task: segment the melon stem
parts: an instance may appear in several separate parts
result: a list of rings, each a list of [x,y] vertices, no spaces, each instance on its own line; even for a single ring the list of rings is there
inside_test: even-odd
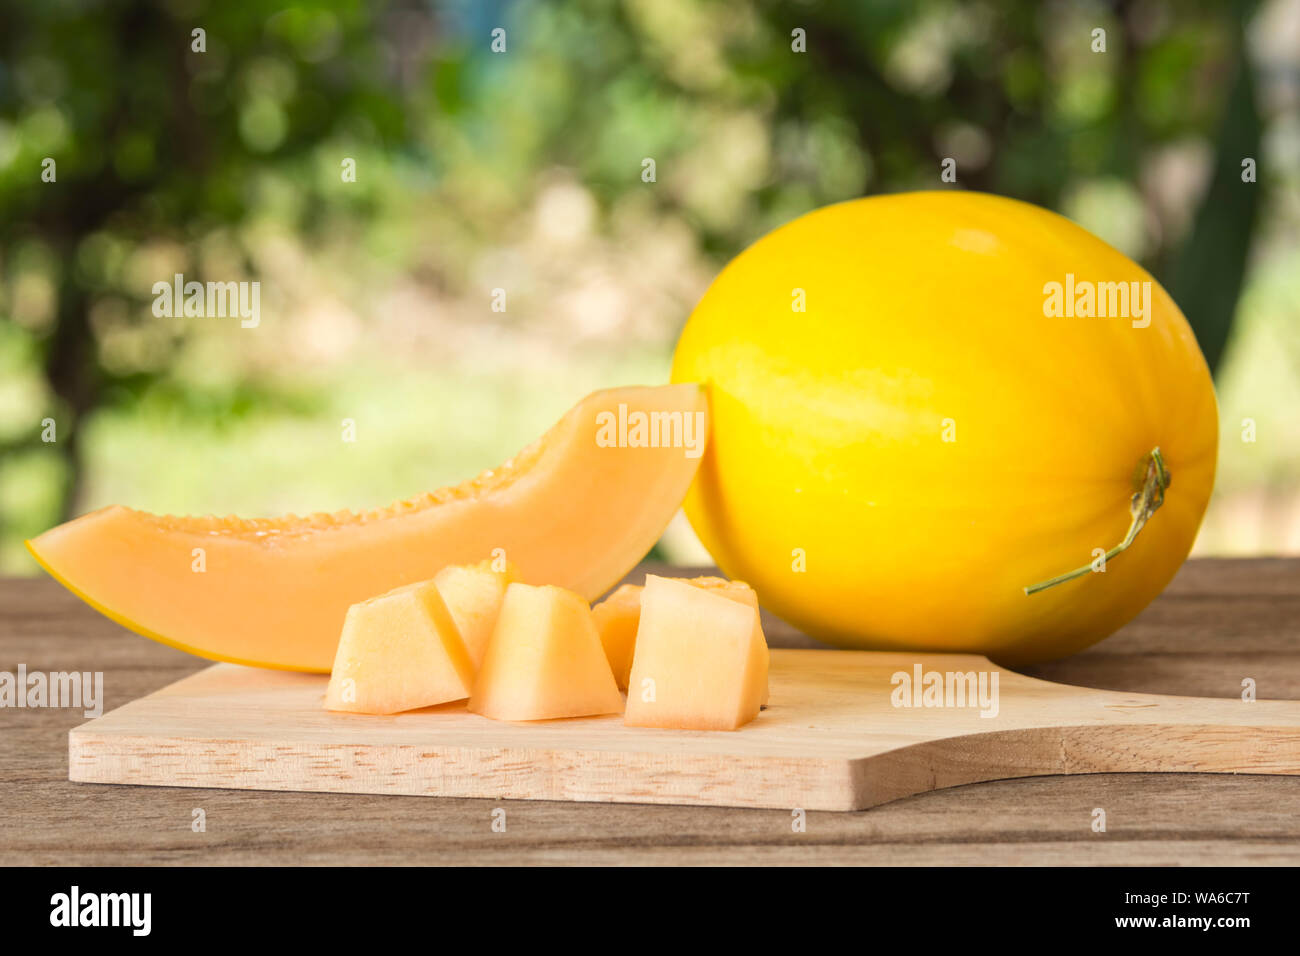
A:
[[[1165,490],[1169,487],[1171,476],[1164,463],[1162,455],[1158,445],[1139,462],[1140,486],[1130,499],[1131,522],[1123,540],[1104,555],[1102,566],[1130,547],[1148,520],[1163,503]],[[1031,595],[1080,577],[1093,571],[1096,560],[1094,562],[1023,589],[1026,595]]]

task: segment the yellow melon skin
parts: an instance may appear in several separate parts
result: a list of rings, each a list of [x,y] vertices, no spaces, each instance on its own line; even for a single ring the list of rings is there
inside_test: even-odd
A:
[[[768,609],[814,637],[852,648],[986,654],[1011,666],[1062,657],[1102,639],[1134,617],[1167,585],[1189,552],[1215,480],[1219,419],[1211,377],[1189,325],[1172,299],[1140,266],[1063,217],[1021,202],[959,190],[876,196],[818,209],[760,239],[724,268],[688,319],[674,355],[673,380],[709,383],[712,440],[684,508],[698,536],[725,573],[752,583]],[[1140,475],[1157,447],[1171,477],[1164,499],[1129,549],[1107,562],[1107,568],[1028,595],[1025,590],[1084,566],[1125,539]],[[1084,289],[1149,289],[1146,316],[1082,316],[1054,308],[1048,297],[1078,279]],[[791,313],[796,288],[807,311]]]
[[[210,659],[296,670],[328,672],[348,606],[399,586],[425,580],[444,567],[477,561],[485,552],[502,548],[525,582],[558,584],[592,600],[613,585],[646,554],[677,510],[696,471],[707,432],[707,402],[700,386],[633,387],[596,392],[578,404],[538,442],[499,468],[462,485],[399,503],[382,511],[259,520],[158,516],[120,506],[101,509],[59,526],[28,542],[29,550],[50,574],[102,613],[145,636]],[[657,415],[659,447],[646,447],[655,434],[634,427]]]
[[[328,710],[386,715],[466,698],[471,694],[475,668],[447,607],[433,582],[422,582],[394,590],[351,607],[346,615],[324,704]]]
[[[624,722],[630,726],[706,730],[736,730],[758,715],[767,690],[768,654],[754,605],[715,589],[697,587],[685,581],[649,575],[642,596],[641,613]]]
[[[507,561],[498,571],[494,566],[496,559],[488,559],[474,565],[452,566],[442,569],[434,578],[434,582],[447,606],[476,669],[481,665],[490,638],[508,585],[519,579],[517,567]]]
[[[509,585],[468,705],[471,711],[497,720],[527,721],[613,714],[623,711],[623,700],[603,650],[587,602],[570,591],[551,586],[537,587],[515,583]]]

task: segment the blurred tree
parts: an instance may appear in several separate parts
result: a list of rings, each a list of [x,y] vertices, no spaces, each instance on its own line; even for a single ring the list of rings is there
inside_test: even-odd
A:
[[[54,454],[62,463],[57,515],[22,512],[25,534],[77,509],[84,426],[98,409],[132,407],[152,394],[214,421],[246,408],[293,402],[268,377],[251,373],[216,390],[179,377],[173,365],[189,329],[152,317],[149,289],[176,270],[197,281],[251,276],[259,266],[245,243],[249,224],[268,219],[302,241],[340,233],[340,222],[360,223],[356,246],[394,273],[408,271],[449,296],[466,292],[476,252],[514,241],[522,213],[556,168],[570,171],[599,208],[600,229],[652,221],[682,226],[714,268],[768,229],[817,206],[867,193],[917,188],[972,188],[1013,196],[1075,214],[1142,259],[1183,305],[1213,366],[1227,341],[1266,180],[1242,190],[1239,157],[1258,152],[1261,125],[1240,37],[1252,4],[1032,2],[723,2],[719,0],[391,3],[309,0],[278,8],[200,0],[56,0],[0,7],[0,366],[40,378],[40,405],[58,420],[58,442],[40,442],[40,413],[0,426],[5,460]],[[1188,143],[1218,143],[1209,184],[1194,216],[1167,216],[1147,191],[1151,156]],[[377,172],[340,189],[339,161],[360,152]],[[214,235],[229,249],[220,274],[204,276]],[[944,158],[957,160],[957,187],[938,179]],[[507,53],[491,52],[491,30],[508,28]],[[659,164],[655,189],[639,178],[647,156]],[[57,182],[40,178],[46,157],[57,162]],[[1106,52],[1094,51],[1096,29],[1108,31]]]
[[[105,362],[104,331],[91,321],[97,301],[122,303],[128,324],[156,323],[149,306],[152,281],[170,281],[170,271],[138,280],[123,269],[126,259],[145,241],[169,238],[187,252],[175,263],[188,280],[231,279],[231,275],[205,276],[191,246],[210,231],[239,224],[260,211],[259,174],[272,167],[298,171],[301,195],[291,226],[306,235],[320,224],[322,204],[346,201],[312,177],[300,175],[315,148],[358,130],[379,149],[411,149],[410,83],[397,45],[415,5],[393,5],[375,10],[343,0],[315,0],[278,11],[255,4],[201,4],[115,0],[103,3],[47,3],[0,6],[0,130],[16,145],[0,169],[0,262],[13,269],[22,248],[39,248],[54,290],[52,315],[23,332],[34,339],[57,423],[57,440],[48,446],[64,462],[59,512],[65,518],[75,510],[82,472],[82,426],[92,412],[108,403],[130,403],[169,376],[169,362],[181,334],[171,334],[140,363]],[[41,433],[39,419],[4,439],[6,457],[32,447]],[[235,383],[233,401],[275,401],[276,397],[258,379]],[[368,193],[361,188],[348,200],[364,214]],[[41,179],[48,159],[54,162],[54,182]],[[229,402],[211,412],[229,413]]]
[[[818,205],[872,192],[941,187],[939,166],[947,156],[958,160],[958,187],[994,192],[1084,217],[1084,222],[1141,260],[1174,295],[1190,319],[1213,371],[1218,365],[1242,288],[1255,220],[1270,182],[1241,183],[1240,159],[1258,155],[1262,125],[1242,35],[1254,2],[1178,4],[1177,11],[1131,0],[1106,5],[1008,0],[999,3],[897,2],[728,4],[709,0],[519,6],[515,11],[523,37],[546,37],[546,48],[527,46],[522,57],[498,65],[498,80],[475,91],[452,83],[458,113],[479,109],[513,121],[506,95],[537,105],[539,132],[509,162],[571,164],[604,196],[614,200],[628,190],[629,169],[642,155],[653,156],[677,183],[653,192],[654,200],[690,221],[707,251],[724,261],[769,228]],[[1154,154],[1190,143],[1214,144],[1213,176],[1206,189],[1177,197],[1196,214],[1163,216],[1146,180]],[[744,132],[736,118],[761,116],[771,158],[761,175],[728,166],[727,142],[716,131]],[[539,87],[537,72],[539,61],[564,76]],[[746,199],[728,204],[716,196],[741,189]],[[457,58],[454,76],[472,75],[468,60]],[[806,53],[793,50],[795,29],[803,31]],[[1104,49],[1095,49],[1097,29],[1105,30]],[[699,174],[701,162],[713,164],[713,176]],[[695,188],[680,185],[694,177],[706,181]]]
[[[1257,103],[1251,65],[1244,59],[1244,42],[1239,29],[1237,47],[1240,54],[1217,140],[1211,183],[1197,212],[1191,234],[1180,249],[1174,266],[1168,272],[1168,290],[1188,317],[1212,371],[1218,369],[1230,334],[1246,275],[1248,259],[1263,197],[1258,185],[1243,182],[1243,161],[1259,161],[1263,128]]]

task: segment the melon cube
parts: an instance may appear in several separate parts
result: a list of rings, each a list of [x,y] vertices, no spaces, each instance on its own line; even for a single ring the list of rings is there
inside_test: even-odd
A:
[[[750,606],[758,613],[760,609],[756,592],[745,582],[728,580],[717,577],[704,576],[688,579],[688,583]],[[761,629],[761,615],[760,613],[758,631],[764,660],[763,669],[766,675],[770,656],[766,641]],[[764,680],[760,706],[767,706],[769,698],[766,678]]]
[[[755,605],[721,589],[696,586],[686,581],[649,575],[642,593],[642,605],[624,723],[634,726],[733,731],[756,717],[767,694],[768,653]]]
[[[509,584],[468,705],[470,710],[497,720],[524,721],[621,713],[624,704],[586,601],[561,587]]]
[[[325,709],[372,714],[391,714],[469,697],[474,679],[474,666],[448,609],[433,581],[425,581],[399,588],[350,607],[346,615],[325,699]]]
[[[636,585],[623,585],[592,609],[592,616],[598,630],[603,648],[619,688],[625,690],[628,684],[640,615],[641,587]]]
[[[627,690],[641,610],[642,585],[623,585],[602,602],[593,608],[593,614],[609,661],[622,690]],[[684,580],[689,584],[748,605],[758,612],[759,604],[756,592],[746,583],[713,576],[702,576]],[[767,688],[765,683],[761,704],[765,706],[768,702]],[[766,640],[762,638],[763,654],[767,655]]]
[[[434,581],[460,633],[476,669],[480,667],[500,609],[508,583],[518,580],[517,568],[508,562],[499,570],[495,570],[493,560],[489,559],[473,565],[445,567],[435,576]]]

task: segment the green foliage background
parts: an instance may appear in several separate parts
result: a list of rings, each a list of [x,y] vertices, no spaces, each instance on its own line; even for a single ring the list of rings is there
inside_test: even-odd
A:
[[[1300,6],[1293,0],[1260,3],[804,2],[673,0],[405,3],[50,0],[0,7],[0,571],[33,573],[20,541],[66,517],[114,501],[155,511],[266,514],[375,506],[492,466],[536,435],[584,392],[604,385],[665,379],[673,342],[692,305],[724,262],[766,231],[820,205],[874,192],[938,187],[941,160],[957,159],[960,188],[994,191],[1061,210],[1150,267],[1186,311],[1216,372],[1224,417],[1220,487],[1198,547],[1203,552],[1300,551],[1300,289]],[[263,322],[154,317],[151,285],[178,272],[198,281],[260,280]],[[660,547],[669,558],[700,559],[688,530],[677,523]],[[1258,161],[1258,183],[1241,183],[1241,158]],[[339,441],[342,420],[356,422],[357,443]],[[641,181],[643,158],[655,158],[657,182]],[[509,290],[504,314],[490,308],[495,288]],[[495,27],[506,29],[506,52],[490,50]],[[356,160],[357,182],[342,182],[343,159]],[[42,441],[42,420],[56,421],[57,442]],[[45,158],[56,160],[57,181],[41,181]],[[1239,441],[1245,418],[1255,423],[1256,442]],[[807,52],[792,51],[793,30],[805,31]],[[1106,52],[1092,51],[1095,29],[1106,30]]]

